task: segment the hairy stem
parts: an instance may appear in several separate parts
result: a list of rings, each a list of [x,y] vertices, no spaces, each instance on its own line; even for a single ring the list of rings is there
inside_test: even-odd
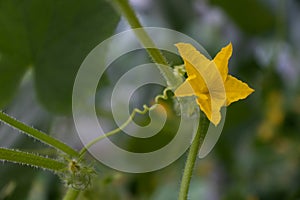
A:
[[[198,153],[201,146],[205,137],[209,125],[209,121],[205,115],[201,110],[200,112],[200,117],[198,130],[196,135],[189,150],[188,156],[186,162],[185,167],[182,178],[181,183],[180,189],[179,196],[178,200],[187,200],[188,196],[189,189],[193,171]]]
[[[173,73],[172,69],[169,65],[166,58],[163,56],[162,52],[158,49],[153,41],[149,36],[141,24],[134,11],[127,0],[113,0],[112,3],[113,5],[120,14],[126,19],[140,41],[143,46],[146,47],[152,47],[150,48],[146,48],[147,51],[150,56],[154,62],[158,64],[157,66],[167,82],[168,86],[173,89],[177,87],[178,83],[177,79],[176,78]]]
[[[0,160],[22,164],[28,165],[34,167],[45,169],[52,171],[57,172],[61,170],[66,167],[66,164],[49,158],[44,157],[34,154],[11,149],[1,148],[0,149]]]
[[[60,141],[44,133],[25,124],[13,118],[1,111],[0,112],[0,121],[1,121],[14,128],[42,142],[59,150],[71,156],[75,156],[76,157],[79,155],[78,152],[73,149],[67,145]]]

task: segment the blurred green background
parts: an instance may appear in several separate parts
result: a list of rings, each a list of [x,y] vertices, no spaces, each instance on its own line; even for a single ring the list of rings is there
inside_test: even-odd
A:
[[[300,34],[300,0],[230,0],[226,1],[218,0],[131,0],[132,4],[144,26],[166,27],[186,34],[198,41],[213,56],[231,40],[234,50],[229,66],[229,73],[248,83],[256,91],[245,100],[235,103],[228,108],[224,130],[216,146],[206,158],[198,161],[195,169],[190,191],[190,199],[194,200],[240,199],[255,200],[300,199]],[[1,109],[18,119],[60,139],[79,150],[82,145],[76,133],[71,115],[71,99],[73,83],[78,69],[86,55],[103,40],[117,32],[128,29],[128,25],[114,10],[108,1],[100,0],[43,0],[0,0],[0,105]],[[110,169],[99,163],[95,163],[99,175],[95,178],[93,187],[81,195],[80,199],[171,200],[176,199],[186,154],[177,161],[160,171],[143,174],[127,174]],[[60,199],[65,189],[57,176],[53,175],[49,172],[9,163],[0,163],[0,199]],[[149,61],[147,54],[142,51],[130,54],[117,60],[108,70],[100,82],[96,101],[98,114],[104,118],[109,131],[114,127],[108,102],[114,85],[120,76],[134,66]],[[142,152],[159,148],[171,140],[176,119],[171,100],[161,102],[168,110],[169,118],[165,128],[156,136],[146,141],[129,139],[124,133],[112,137],[113,141],[131,150]],[[42,154],[54,154],[51,150],[1,123],[0,128],[0,146],[38,152]],[[139,90],[137,97],[131,106],[136,107],[153,101],[153,97],[162,91],[161,87],[150,85]],[[137,123],[147,124],[149,120],[147,116],[138,116]],[[170,63],[180,64],[178,58]]]

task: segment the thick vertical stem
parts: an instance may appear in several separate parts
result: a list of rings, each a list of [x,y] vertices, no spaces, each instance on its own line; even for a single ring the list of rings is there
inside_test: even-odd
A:
[[[208,129],[209,123],[209,121],[203,112],[201,110],[199,125],[197,133],[195,137],[189,150],[188,156],[186,162],[185,167],[182,178],[181,183],[179,195],[179,200],[185,200],[188,198],[188,194],[193,171],[198,153],[201,146],[203,142],[205,136]]]

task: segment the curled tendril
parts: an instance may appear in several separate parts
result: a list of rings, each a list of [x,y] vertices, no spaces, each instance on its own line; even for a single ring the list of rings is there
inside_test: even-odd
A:
[[[156,96],[154,101],[155,103],[151,106],[149,106],[145,104],[143,105],[143,109],[134,108],[128,119],[119,127],[107,133],[96,138],[85,146],[80,152],[79,160],[81,160],[87,151],[90,147],[98,142],[103,139],[110,136],[115,134],[119,132],[127,126],[133,119],[137,113],[141,114],[145,114],[150,111],[156,108],[156,107],[159,103],[158,102],[160,99],[167,100],[168,98],[167,92],[172,89],[170,88],[165,88],[162,94]]]
[[[134,108],[131,115],[130,116],[131,120],[132,120],[136,113],[143,114],[145,114],[150,111],[155,109],[158,104],[159,104],[158,102],[160,99],[167,100],[168,98],[167,92],[172,90],[169,88],[165,88],[163,92],[163,94],[160,94],[155,97],[154,101],[155,103],[149,107],[149,106],[145,104],[143,105],[143,109],[141,110],[137,108]]]

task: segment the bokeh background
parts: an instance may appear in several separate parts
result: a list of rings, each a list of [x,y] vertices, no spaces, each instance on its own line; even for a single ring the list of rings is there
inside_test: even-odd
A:
[[[223,132],[213,151],[204,159],[198,161],[195,169],[190,191],[190,199],[205,199],[209,200],[226,199],[269,200],[300,199],[300,42],[300,0],[227,0],[163,0],[131,0],[132,4],[144,26],[166,27],[186,34],[198,41],[213,56],[225,45],[232,41],[234,51],[229,66],[230,73],[249,84],[255,91],[249,98],[231,105],[227,110],[227,116]],[[118,15],[108,1],[96,0],[61,1],[43,0],[0,0],[0,103],[1,109],[23,122],[42,130],[78,149],[82,147],[74,126],[71,114],[71,99],[73,82],[80,64],[88,53],[102,41],[113,34],[129,28],[123,18]],[[81,195],[81,199],[172,200],[176,198],[186,155],[171,165],[159,171],[143,174],[128,174],[116,171],[96,162],[95,167],[98,173],[91,188]],[[8,163],[0,163],[0,199],[60,199],[65,189],[58,177],[46,171]],[[151,60],[144,51],[136,51],[120,58],[109,68],[99,84],[99,90],[96,100],[98,113],[108,130],[115,128],[108,103],[112,88],[120,76],[134,66]],[[145,141],[130,138],[121,133],[111,138],[114,142],[127,149],[138,152],[150,151],[159,148],[172,139],[176,122],[176,116],[170,92],[170,100],[161,102],[168,111],[169,118],[165,128],[156,136]],[[52,156],[56,152],[0,123],[0,146],[37,152]],[[133,98],[131,107],[139,107],[145,103],[152,104],[154,96],[164,89],[155,85],[149,85],[139,89]],[[136,122],[143,125],[149,123],[148,115],[137,117]],[[181,60],[173,55],[167,55],[173,65],[180,64]]]

